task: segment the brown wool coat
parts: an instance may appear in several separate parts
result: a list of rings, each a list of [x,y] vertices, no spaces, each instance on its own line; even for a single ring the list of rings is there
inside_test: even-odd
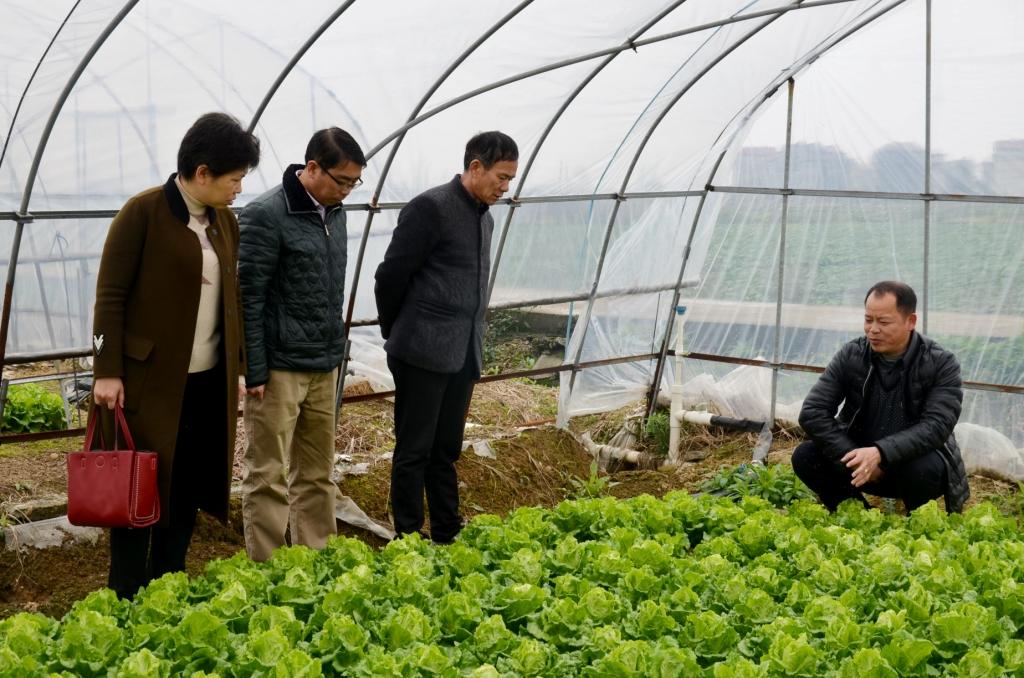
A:
[[[199,507],[224,521],[227,515],[238,406],[238,375],[244,372],[244,354],[237,279],[238,223],[230,209],[208,209],[210,224],[206,231],[220,262],[222,299],[221,310],[222,358],[225,366],[226,398],[222,405],[227,447],[210,458],[208,483],[188,478],[172,478],[173,459],[184,390],[193,345],[202,276],[202,255],[197,236],[187,227],[188,211],[172,176],[164,186],[152,188],[130,199],[111,223],[98,271],[94,326],[94,377],[122,377],[125,390],[125,414],[137,449],[158,452],[163,525],[169,516],[169,493],[172,480],[207,488],[199,499]],[[108,442],[112,440],[111,418],[105,411],[102,419]],[[98,337],[102,337],[102,349],[96,350]]]

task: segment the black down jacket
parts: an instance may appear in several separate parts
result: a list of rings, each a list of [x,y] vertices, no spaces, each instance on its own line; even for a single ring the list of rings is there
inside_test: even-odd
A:
[[[953,431],[960,415],[963,395],[959,364],[955,356],[927,337],[914,332],[904,359],[906,366],[903,378],[904,400],[907,415],[912,424],[906,429],[873,441],[881,449],[886,465],[896,464],[937,450],[946,462],[948,483],[944,496],[948,512],[959,512],[970,495],[965,467]],[[879,388],[871,359],[871,348],[864,336],[847,343],[838,351],[804,401],[800,416],[800,424],[823,452],[836,460],[860,445],[854,440],[872,439],[870,432],[860,432],[854,437],[850,432],[855,427],[858,414],[872,388]]]
[[[327,209],[326,219],[322,219],[309,195],[296,176],[302,165],[291,165],[284,172],[282,184],[260,196],[245,207],[240,216],[239,274],[244,320],[247,364],[246,385],[251,388],[267,383],[270,369],[313,372],[327,372],[338,366],[344,357],[344,294],[347,251],[346,216],[340,204]]]

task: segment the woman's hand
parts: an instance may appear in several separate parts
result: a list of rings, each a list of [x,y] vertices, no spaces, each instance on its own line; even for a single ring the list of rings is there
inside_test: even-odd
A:
[[[93,401],[98,406],[104,406],[110,409],[114,409],[115,405],[124,406],[124,385],[120,377],[95,378],[93,389]]]

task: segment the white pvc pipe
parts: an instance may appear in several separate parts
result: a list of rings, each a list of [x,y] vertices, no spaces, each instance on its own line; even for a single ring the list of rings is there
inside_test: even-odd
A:
[[[680,409],[672,413],[673,419],[678,422],[686,421],[692,423],[706,426],[710,426],[712,423],[713,414],[705,411],[693,411]]]
[[[681,305],[676,307],[676,339],[673,360],[673,383],[671,391],[670,420],[670,434],[667,464],[679,464],[679,448],[681,429],[681,422],[677,415],[682,409],[683,354],[684,350],[684,319],[686,307]]]
[[[589,433],[585,433],[580,437],[580,441],[591,455],[600,462],[606,462],[614,459],[636,464],[646,461],[650,458],[650,455],[637,450],[605,444],[599,444],[593,441]]]

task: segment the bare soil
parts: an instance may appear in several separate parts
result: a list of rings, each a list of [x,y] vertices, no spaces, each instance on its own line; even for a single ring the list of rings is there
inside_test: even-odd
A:
[[[17,503],[41,497],[63,495],[66,490],[66,473],[65,452],[82,447],[80,442],[76,445],[66,440],[47,441],[52,447],[33,454],[21,455],[0,456],[0,504]]]

